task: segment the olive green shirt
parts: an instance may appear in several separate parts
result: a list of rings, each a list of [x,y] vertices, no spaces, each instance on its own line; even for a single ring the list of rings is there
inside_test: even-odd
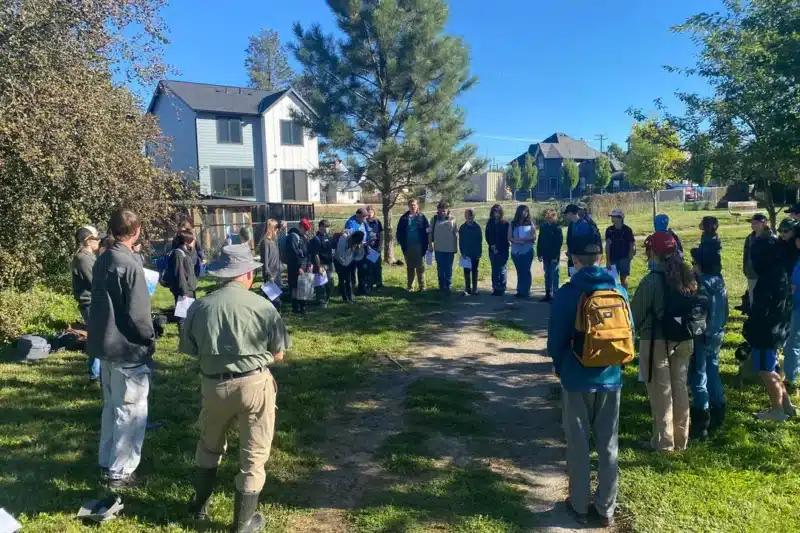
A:
[[[271,304],[264,298],[246,289],[240,283],[231,282],[194,303],[190,308],[182,327],[179,349],[182,353],[198,356],[202,374],[211,375],[230,372],[241,373],[264,367],[274,362],[273,355],[284,351],[292,345],[283,319]]]
[[[647,274],[639,284],[631,302],[631,309],[636,331],[641,339],[664,339],[662,322],[666,308],[665,301],[664,283],[662,275],[654,272],[665,272],[662,264],[655,265],[654,271]]]

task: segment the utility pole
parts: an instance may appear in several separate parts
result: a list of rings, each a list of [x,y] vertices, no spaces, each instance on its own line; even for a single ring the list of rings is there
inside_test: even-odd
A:
[[[608,135],[604,134],[597,134],[599,135],[595,135],[595,140],[599,140],[600,144],[600,151],[604,153],[604,142],[608,137]]]

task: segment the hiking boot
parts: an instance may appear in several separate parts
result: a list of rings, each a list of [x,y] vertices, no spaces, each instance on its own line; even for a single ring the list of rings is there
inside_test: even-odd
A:
[[[266,524],[266,521],[262,515],[255,512],[258,504],[259,493],[241,493],[237,491],[235,494],[234,509],[234,517],[232,529],[232,533],[256,533],[262,531]]]
[[[589,515],[587,514],[580,513],[574,509],[569,498],[567,498],[565,502],[567,509],[568,514],[580,525],[586,525],[589,520]]]
[[[552,301],[552,298],[550,294],[546,294],[543,298],[540,299],[540,303],[541,302],[547,303]]]
[[[788,393],[785,393],[783,396],[782,407],[783,411],[788,417],[793,418],[797,416],[797,411],[791,400],[791,399]]]
[[[503,291],[495,290],[492,292],[492,296],[495,296],[500,297],[504,296],[504,292]]]
[[[609,528],[614,526],[614,516],[604,516],[600,514],[595,506],[591,506],[589,511],[590,517],[592,521],[596,522],[599,527],[605,528]]]
[[[708,430],[709,432],[713,432],[720,428],[723,424],[725,418],[726,408],[726,404],[722,404],[721,406],[716,407],[712,405],[710,409],[710,420]]]
[[[217,468],[208,469],[195,467],[195,478],[194,483],[195,493],[189,504],[189,513],[197,520],[208,520],[210,498],[213,493],[217,472]]]
[[[109,478],[108,483],[108,488],[113,491],[120,490],[136,488],[138,486],[139,482],[136,477],[135,473],[132,473],[126,477],[114,479]]]
[[[690,408],[690,424],[689,439],[704,441],[708,439],[708,430],[710,423],[710,411],[708,410],[696,408]]]
[[[772,408],[759,413],[754,413],[754,417],[758,420],[770,421],[774,421],[780,423],[786,422],[789,418],[789,415],[786,414],[782,408]]]

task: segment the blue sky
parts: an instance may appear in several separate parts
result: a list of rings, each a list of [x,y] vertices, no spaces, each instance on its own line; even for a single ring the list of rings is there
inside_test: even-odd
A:
[[[451,0],[448,32],[461,36],[471,48],[472,70],[480,82],[458,102],[466,109],[468,126],[476,132],[471,142],[477,144],[481,153],[504,163],[526,150],[527,146],[557,131],[586,140],[598,148],[597,133],[623,144],[632,123],[625,111],[630,105],[653,111],[653,99],[661,96],[670,109],[679,110],[672,95],[676,89],[705,91],[704,83],[664,72],[661,65],[691,66],[697,49],[687,36],[672,34],[668,28],[699,12],[719,10],[721,0],[674,0],[668,3],[639,0],[561,0],[557,2],[536,0]],[[171,43],[166,50],[166,60],[179,71],[176,79],[243,86],[247,80],[243,64],[247,38],[263,27],[277,30],[285,42],[292,38],[291,26],[296,20],[307,26],[318,21],[328,33],[336,29],[325,0],[226,0],[172,0],[163,13],[170,30]]]

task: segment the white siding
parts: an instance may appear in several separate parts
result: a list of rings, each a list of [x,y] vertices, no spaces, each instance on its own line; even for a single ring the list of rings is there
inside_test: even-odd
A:
[[[320,181],[310,177],[311,172],[319,167],[318,142],[317,137],[311,137],[306,133],[303,146],[281,146],[280,124],[281,120],[291,120],[291,109],[303,110],[304,106],[292,94],[283,98],[264,114],[264,145],[267,192],[267,202],[283,202],[281,187],[281,170],[304,170],[309,174],[308,185],[308,202],[320,202]]]
[[[193,181],[197,179],[197,169],[198,165],[197,152],[197,145],[195,139],[195,112],[191,109],[179,98],[166,94],[162,94],[157,98],[153,113],[158,119],[161,130],[165,136],[170,138],[169,154],[170,158],[170,169],[175,172],[184,172],[187,178]]]
[[[208,195],[211,191],[211,167],[254,167],[254,179],[255,199],[263,201],[262,193],[264,189],[263,176],[261,122],[258,116],[242,116],[242,144],[217,142],[216,115],[204,113],[198,115],[196,122],[197,126],[197,149],[199,156],[200,178],[201,192]]]

